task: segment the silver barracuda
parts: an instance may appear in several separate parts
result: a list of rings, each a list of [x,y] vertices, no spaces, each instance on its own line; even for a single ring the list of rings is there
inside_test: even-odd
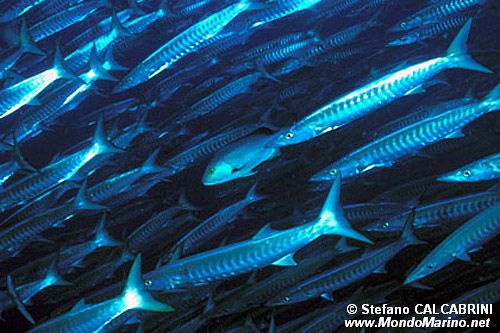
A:
[[[491,74],[491,71],[473,60],[468,54],[466,44],[472,22],[470,19],[460,31],[449,48],[445,56],[435,58],[413,65],[387,75],[347,94],[340,97],[329,103],[302,119],[283,131],[277,139],[270,141],[269,145],[276,146],[285,146],[304,142],[336,129],[364,116],[369,113],[386,105],[403,96],[414,93],[427,81],[441,72],[450,68],[462,68]]]
[[[306,224],[283,231],[272,230],[267,224],[253,239],[225,246],[177,260],[144,275],[147,290],[160,290],[167,291],[189,286],[204,285],[216,280],[238,275],[272,264],[282,266],[296,265],[293,256],[296,251],[323,235],[339,235],[370,243],[371,241],[358,232],[351,228],[348,221],[344,218],[340,204],[340,178],[332,186],[321,212],[317,219]]]
[[[336,172],[340,170],[346,178],[353,178],[376,168],[390,167],[403,157],[415,154],[421,149],[442,139],[463,136],[461,129],[470,122],[487,113],[500,109],[500,85],[497,85],[484,99],[479,101],[446,111],[440,114],[421,121],[375,140],[335,162],[312,177],[311,181],[326,181],[335,178]]]
[[[457,229],[428,254],[408,276],[405,281],[405,285],[421,279],[441,269],[456,260],[471,261],[469,253],[479,250],[483,244],[500,233],[500,203],[479,214]]]
[[[168,68],[188,54],[195,52],[199,49],[199,45],[212,38],[220,32],[233,20],[242,13],[256,6],[253,0],[243,0],[235,4],[229,6],[197,23],[175,37],[160,48],[144,60],[125,77],[119,85],[115,87],[114,92],[117,93],[131,88],[149,80]]]

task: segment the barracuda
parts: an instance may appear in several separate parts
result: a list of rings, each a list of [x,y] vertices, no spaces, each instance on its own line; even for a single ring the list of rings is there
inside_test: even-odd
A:
[[[251,24],[251,28],[255,28],[295,13],[301,11],[311,8],[322,0],[277,0],[272,3],[272,7],[264,11],[260,14],[255,17],[257,18],[252,18],[253,23]]]
[[[446,138],[463,136],[461,130],[464,126],[483,115],[492,111],[500,109],[500,85],[497,85],[483,100],[446,111],[439,115],[428,118],[378,139],[338,160],[312,177],[311,181],[325,181],[333,179],[339,170],[350,179],[376,168],[391,167],[398,159],[415,154],[422,148]]]
[[[446,56],[434,58],[414,65],[387,75],[379,79],[336,99],[284,130],[278,138],[270,142],[269,145],[276,146],[285,146],[304,142],[345,125],[368,114],[373,111],[382,107],[401,97],[412,93],[421,87],[424,83],[444,70],[451,68],[463,68],[491,74],[491,71],[473,60],[467,53],[466,43],[472,22],[470,19],[460,31],[449,48]]]
[[[0,8],[0,23],[8,22],[20,17],[27,12],[46,1],[47,0],[20,0],[16,1],[6,1],[1,3]]]
[[[11,226],[4,230],[0,234],[0,261],[15,256],[30,243],[37,240],[44,240],[40,234],[50,228],[59,226],[65,221],[73,217],[77,212],[85,210],[97,210],[105,208],[90,201],[87,196],[86,189],[86,182],[81,187],[76,198],[68,203],[49,210],[44,213],[34,216],[20,223]]]
[[[4,191],[0,191],[0,210],[3,211],[15,206],[20,205],[50,189],[62,182],[68,180],[80,170],[84,166],[97,156],[104,154],[122,152],[108,142],[104,133],[102,121],[99,121],[95,131],[94,141],[90,146],[63,158],[56,162],[22,179],[8,187]]]
[[[485,4],[488,0],[445,0],[425,8],[413,15],[405,19],[391,29],[393,31],[403,31],[410,30],[414,28],[420,27],[426,24],[441,22],[447,17],[479,5]]]
[[[25,19],[23,19],[21,23],[17,47],[13,49],[6,54],[4,54],[0,63],[0,79],[4,79],[6,75],[7,71],[14,67],[17,62],[24,54],[29,53],[37,55],[44,55],[44,52],[36,45],[31,36]]]
[[[466,165],[456,170],[442,175],[438,177],[438,181],[447,182],[473,182],[491,180],[496,179],[500,177],[500,152],[483,158]]]
[[[469,253],[479,250],[484,243],[499,234],[500,230],[500,203],[479,214],[457,229],[437,246],[432,252],[423,259],[413,271],[409,274],[404,283],[408,284],[425,277],[441,269],[456,260],[470,261]]]
[[[209,240],[213,238],[213,236],[228,226],[235,221],[237,217],[247,206],[264,198],[256,193],[256,187],[253,186],[245,198],[224,208],[207,219],[194,228],[180,239],[170,250],[166,257],[170,261],[177,258],[191,254],[198,248]],[[167,262],[162,258],[159,262]]]
[[[111,75],[107,73],[107,70],[117,70],[121,68],[115,64],[113,60],[108,55],[105,62],[101,63],[97,56],[95,49],[91,53],[89,64],[90,70],[78,76],[83,82],[67,82],[60,86],[45,98],[42,98],[43,105],[32,110],[15,125],[16,139],[20,142],[26,141],[35,137],[43,132],[43,125],[47,125],[65,113],[76,107],[83,98],[84,93],[88,91],[97,80],[116,80]]]
[[[12,307],[17,306],[21,313],[34,325],[34,321],[29,313],[23,305],[31,305],[31,299],[39,293],[49,287],[56,286],[68,286],[72,284],[64,280],[57,270],[57,263],[55,259],[51,261],[44,278],[23,284],[16,287],[14,286],[11,275],[7,276],[8,292],[8,296],[0,292],[0,312],[4,311]]]
[[[57,48],[55,54],[53,67],[38,74],[24,80],[0,91],[0,118],[3,118],[13,113],[32,101],[44,90],[54,82],[60,79],[69,79],[79,81],[79,78],[74,75],[71,71],[66,68],[66,64],[64,62],[59,48]]]
[[[195,52],[199,49],[199,45],[212,38],[220,32],[234,19],[240,14],[257,6],[252,0],[243,0],[235,4],[229,6],[199,22],[178,35],[164,45],[144,60],[126,76],[118,86],[113,90],[115,93],[127,90],[149,80],[168,68],[176,62],[188,54]]]
[[[438,22],[432,24],[418,29],[419,30],[412,31],[403,36],[388,43],[387,46],[396,46],[407,45],[423,41],[429,39],[434,38],[447,32],[455,29],[463,25],[470,17],[470,15],[463,15],[447,18],[446,20]]]
[[[413,214],[408,217],[401,239],[397,241],[377,249],[367,252],[361,257],[341,266],[336,267],[306,280],[280,295],[266,304],[269,306],[291,304],[304,301],[319,296],[329,299],[331,292],[338,290],[362,279],[377,271],[383,272],[385,264],[398,254],[402,250],[408,246],[413,245],[422,244],[423,242],[417,239],[413,233]]]
[[[87,30],[77,36],[70,41],[65,44],[64,47],[66,50],[70,50],[74,52],[78,49],[83,48],[87,45],[92,45],[93,41],[95,41],[110,33],[113,29],[117,29],[116,24],[118,22],[127,22],[134,12],[130,9],[125,9],[120,11],[114,15],[106,18],[97,23],[93,26]],[[116,19],[112,17],[116,15]]]
[[[493,192],[484,192],[440,201],[415,208],[415,213],[414,228],[417,229],[443,227],[441,226],[451,225],[465,219],[471,218],[475,215],[499,203],[500,203],[500,194]],[[378,221],[371,224],[363,229],[369,232],[385,232],[389,233],[396,232],[400,232],[403,228],[405,219],[407,215],[407,213],[390,219]]]
[[[31,27],[30,32],[35,42],[37,42],[53,35],[83,20],[101,7],[106,6],[110,6],[107,0],[99,0],[95,1],[91,1],[67,8],[65,10],[55,14],[36,24]]]
[[[246,310],[253,307],[260,306],[271,298],[275,297],[280,293],[295,285],[316,272],[340,255],[356,250],[358,248],[346,244],[345,239],[341,238],[338,242],[333,250],[327,250],[314,256],[309,257],[301,261],[297,266],[291,267],[276,273],[245,288],[239,292],[224,299],[221,303],[216,305],[214,309],[210,310],[204,314],[208,317],[217,317]]]
[[[125,17],[124,22],[128,16],[119,14],[129,14],[126,9],[117,14],[113,13],[111,20],[110,30],[105,30],[97,37],[65,57],[65,61],[68,67],[75,73],[81,73],[87,64],[91,59],[94,48],[97,54],[103,53],[107,48],[112,47],[113,43],[120,37],[131,37],[131,32],[123,25],[121,17]]]
[[[146,274],[145,279],[146,288],[150,290],[161,290],[166,291],[191,286],[204,285],[216,280],[246,273],[272,264],[283,266],[297,265],[293,258],[296,251],[323,235],[339,235],[356,239],[365,242],[372,243],[367,238],[352,228],[344,217],[340,203],[340,178],[332,186],[319,217],[311,222],[297,227],[282,231],[272,230],[267,224],[253,239],[218,248],[181,259],[160,267]]]
[[[103,327],[129,310],[139,310],[159,312],[168,312],[173,311],[173,308],[154,299],[144,290],[141,275],[141,258],[139,254],[135,260],[130,271],[125,289],[121,295],[117,297],[97,304],[85,305],[79,302],[71,311],[64,314],[39,325],[29,331],[30,333],[39,332],[61,333],[70,332],[79,332],[83,333],[100,331]]]

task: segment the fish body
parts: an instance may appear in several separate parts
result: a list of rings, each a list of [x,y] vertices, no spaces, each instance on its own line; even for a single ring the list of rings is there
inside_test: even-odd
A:
[[[456,260],[470,261],[469,253],[477,250],[486,242],[500,233],[500,203],[482,212],[467,222],[457,229],[437,246],[426,256],[408,276],[405,281],[405,285],[421,279],[441,269]]]
[[[483,100],[446,111],[433,117],[428,118],[380,138],[364,146],[335,162],[312,177],[312,181],[326,181],[335,177],[335,173],[339,170],[350,179],[376,168],[393,166],[395,162],[403,157],[415,154],[421,149],[443,139],[457,135],[462,137],[461,129],[470,122],[487,113],[500,108],[500,84]]]
[[[66,78],[67,79],[78,80],[78,78],[66,67],[59,49],[57,47],[55,54],[53,67],[39,73],[0,91],[0,118],[3,118],[13,113],[25,105],[29,103],[54,82],[60,79]]]
[[[469,9],[473,7],[485,4],[489,0],[445,0],[426,7],[413,15],[403,20],[397,25],[392,28],[392,31],[405,31],[420,27],[427,24],[441,22],[450,16]]]
[[[421,27],[402,36],[388,43],[387,46],[395,46],[408,45],[424,41],[438,36],[444,34],[461,26],[468,20],[469,16],[463,15],[452,16],[444,20]]]
[[[117,297],[97,304],[89,305],[79,304],[69,312],[41,324],[28,331],[31,332],[48,332],[52,333],[61,332],[92,332],[99,331],[106,325],[126,312],[133,309],[160,312],[169,312],[173,310],[170,306],[166,305],[155,300],[146,292],[142,286],[142,282],[140,268],[141,261],[138,255],[132,267],[127,280],[127,284],[122,294]]]
[[[163,166],[168,170],[164,174],[171,175],[177,173],[191,166],[201,160],[218,151],[229,144],[257,130],[259,127],[255,125],[247,125],[227,131],[206,140],[176,155],[165,162]]]
[[[47,0],[21,0],[19,1],[5,1],[0,4],[0,23],[3,23],[11,21],[19,17],[46,1]]]
[[[185,56],[198,50],[198,45],[213,37],[223,30],[225,26],[242,13],[248,10],[252,7],[252,2],[248,0],[243,0],[235,4],[229,6],[197,23],[175,37],[160,48],[144,60],[125,77],[119,85],[115,87],[114,92],[120,92],[126,90],[149,80],[168,68]]]
[[[466,219],[471,218],[475,215],[483,211],[500,203],[500,194],[493,192],[485,192],[481,193],[473,194],[435,202],[415,208],[414,229],[436,228],[453,224]],[[409,213],[406,213],[401,215],[372,223],[364,228],[367,232],[400,232],[404,226],[404,222]]]
[[[103,131],[102,122],[100,122],[97,127],[93,142],[90,146],[85,148],[65,157],[54,163],[49,165],[37,172],[23,178],[0,192],[0,205],[2,212],[10,208],[24,203],[28,200],[32,199],[60,183],[69,179],[75,175],[81,168],[97,156],[103,154],[121,152],[108,142]]]
[[[403,96],[408,94],[445,69],[460,67],[489,73],[492,72],[476,62],[467,54],[466,41],[470,30],[471,19],[464,26],[452,43],[446,56],[431,59],[405,68],[387,75],[332,101],[294,124],[283,132],[277,139],[268,144],[276,146],[284,146],[307,141],[345,125]]]
[[[70,7],[65,10],[55,14],[36,24],[31,27],[30,30],[31,35],[34,41],[37,42],[53,35],[85,19],[89,15],[98,10],[101,4],[105,4],[105,1],[100,0],[96,1],[91,1],[74,6],[75,7]]]
[[[357,259],[314,276],[306,280],[286,291],[267,303],[267,305],[282,305],[291,304],[304,301],[318,296],[327,297],[332,292],[345,287],[368,276],[378,269],[383,271],[384,265],[403,249],[408,246],[422,243],[413,235],[412,218],[408,218],[407,222],[401,239],[380,248],[369,251]]]
[[[251,28],[255,28],[295,13],[308,9],[312,7],[322,0],[277,0],[272,3],[271,7],[259,13],[252,18]]]
[[[171,254],[177,256],[186,256],[193,253],[198,248],[212,238],[216,234],[221,231],[235,221],[239,214],[241,214],[246,207],[255,202],[264,198],[255,193],[255,187],[252,188],[244,199],[230,205],[219,211],[192,229],[177,242],[170,251]]]
[[[294,265],[293,254],[298,250],[322,235],[335,234],[353,238],[370,243],[368,239],[350,227],[348,222],[343,218],[339,201],[340,187],[340,182],[336,181],[332,187],[318,219],[303,225],[283,231],[275,231],[266,226],[253,239],[233,244],[180,259],[151,271],[145,275],[146,288],[150,290],[171,290],[188,286],[203,285],[215,280],[245,273],[274,263],[278,265]]]
[[[178,121],[182,123],[190,121],[212,112],[226,102],[239,95],[247,92],[250,88],[258,79],[262,77],[262,73],[255,73],[249,74],[227,84],[193,105],[190,111],[183,113]]]
[[[267,161],[277,157],[279,154],[279,148],[265,147],[269,139],[269,135],[261,134],[255,134],[231,144],[223,149],[214,156],[209,162],[202,179],[202,183],[207,186],[211,186],[220,184],[244,177],[248,177],[254,175],[258,166]]]

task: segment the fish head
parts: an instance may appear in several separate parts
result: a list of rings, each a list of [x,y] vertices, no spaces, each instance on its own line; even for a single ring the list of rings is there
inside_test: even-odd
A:
[[[296,124],[287,129],[282,131],[276,135],[272,137],[270,141],[267,143],[266,147],[279,147],[293,145],[301,143],[310,140],[314,138],[318,135],[314,130],[308,126],[303,126],[299,123]]]
[[[482,170],[481,171],[476,168],[466,167],[443,175],[437,178],[438,181],[447,182],[472,182],[487,178],[485,174],[488,171]]]
[[[149,80],[152,76],[147,69],[140,65],[134,69],[123,78],[118,85],[113,88],[113,93],[119,93],[127,90]]]
[[[447,264],[448,260],[444,261],[439,259],[434,256],[431,257],[429,256],[422,261],[408,276],[405,280],[403,284],[410,284],[423,278],[439,270]]]
[[[417,27],[421,25],[423,20],[421,16],[417,15],[414,16],[409,18],[401,21],[390,29],[389,30],[389,31],[394,32],[403,31],[407,31]]]
[[[298,289],[289,293],[280,295],[277,297],[268,301],[265,306],[277,306],[288,305],[297,303],[305,301],[312,298],[316,296],[312,290],[308,291]]]
[[[409,45],[417,42],[419,38],[419,32],[413,32],[406,35],[400,37],[388,43],[387,46],[394,46]]]
[[[235,174],[237,170],[230,164],[223,160],[214,160],[210,162],[205,171],[202,179],[202,183],[206,186],[210,186],[217,185],[222,183],[227,182],[235,178]]]
[[[393,218],[391,219],[384,219],[373,222],[364,227],[363,230],[368,232],[379,233],[398,233],[402,231],[404,226],[405,218]]]
[[[342,163],[342,165],[338,164],[339,163],[335,163],[323,169],[311,177],[310,180],[312,182],[319,182],[332,181],[337,178],[339,173],[343,174],[342,175],[342,182],[344,183],[352,179],[359,173],[357,168],[351,163]]]

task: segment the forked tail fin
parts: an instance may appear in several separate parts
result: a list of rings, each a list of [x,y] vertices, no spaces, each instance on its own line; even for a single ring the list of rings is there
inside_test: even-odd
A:
[[[317,225],[321,228],[324,234],[332,234],[351,238],[368,243],[374,243],[366,237],[352,228],[350,224],[344,216],[342,208],[340,204],[340,196],[341,174],[339,172],[328,194],[328,196],[318,217]]]
[[[125,289],[122,294],[122,299],[128,309],[133,309],[158,312],[169,312],[174,310],[173,308],[154,299],[144,288],[144,283],[141,274],[141,257],[139,254],[135,260],[130,271]]]
[[[487,73],[493,73],[492,71],[474,60],[468,52],[467,47],[467,41],[471,26],[472,20],[473,19],[469,19],[461,29],[455,37],[447,51],[447,56],[451,58],[455,59],[453,67],[455,67],[477,71]]]

